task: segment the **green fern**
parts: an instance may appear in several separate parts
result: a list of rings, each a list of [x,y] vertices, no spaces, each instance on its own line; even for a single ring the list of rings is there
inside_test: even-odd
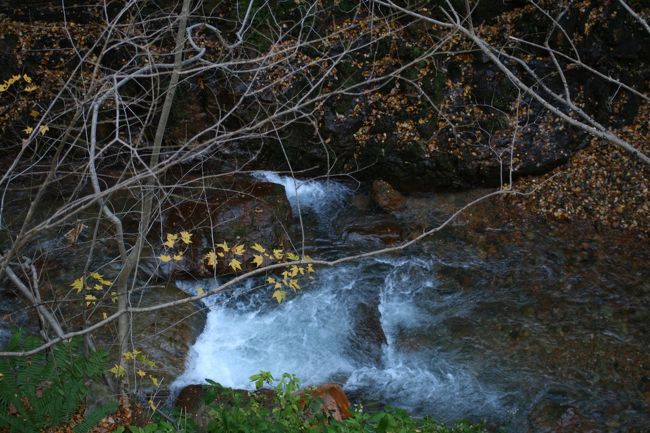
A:
[[[4,358],[0,359],[1,380],[0,385],[0,426],[8,426],[12,432],[35,432],[47,427],[60,425],[69,421],[87,394],[86,382],[101,375],[107,363],[107,357],[105,353],[96,352],[86,356],[81,355],[81,341],[74,338],[71,342],[58,344],[50,352],[41,352],[30,357]],[[12,351],[30,350],[42,343],[39,338],[25,335],[23,331],[17,331],[12,336],[5,350]]]

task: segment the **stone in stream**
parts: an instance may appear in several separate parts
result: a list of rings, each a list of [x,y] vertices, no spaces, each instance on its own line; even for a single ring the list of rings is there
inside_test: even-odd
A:
[[[396,211],[402,209],[406,203],[404,196],[387,182],[383,180],[375,180],[372,184],[371,195],[372,199],[379,207],[388,212]]]
[[[239,244],[249,245],[256,242],[268,249],[289,245],[287,229],[291,219],[291,208],[283,186],[271,183],[255,181],[246,177],[236,177],[227,184],[224,180],[219,187],[211,188],[208,196],[192,201],[186,201],[170,209],[164,216],[163,233],[178,233],[184,230],[192,233],[192,242],[184,253],[182,259],[177,262],[160,263],[158,274],[162,277],[173,275],[177,278],[193,277],[204,278],[214,276],[216,271],[206,263],[205,256],[208,251],[216,249],[215,244],[226,241],[230,247]],[[217,260],[216,274],[227,273],[233,271],[227,267],[227,260]],[[252,252],[249,252],[238,258],[245,270],[248,261],[252,260]],[[173,251],[169,251],[161,245],[155,257],[162,253],[172,255]]]

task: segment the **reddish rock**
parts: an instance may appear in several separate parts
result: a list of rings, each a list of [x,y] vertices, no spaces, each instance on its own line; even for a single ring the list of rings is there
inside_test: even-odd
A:
[[[392,187],[388,182],[381,180],[375,180],[372,185],[371,196],[374,202],[380,207],[386,211],[390,212],[399,210],[404,207],[406,201],[403,195]]]

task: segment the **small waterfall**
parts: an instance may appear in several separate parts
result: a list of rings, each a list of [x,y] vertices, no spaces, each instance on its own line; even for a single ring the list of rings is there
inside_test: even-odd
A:
[[[339,182],[328,180],[323,181],[317,180],[302,180],[287,176],[282,176],[270,171],[259,171],[252,174],[258,179],[277,184],[283,185],[294,213],[300,208],[303,212],[306,210],[311,211],[320,216],[328,215],[331,210],[336,210],[352,192],[350,188]]]

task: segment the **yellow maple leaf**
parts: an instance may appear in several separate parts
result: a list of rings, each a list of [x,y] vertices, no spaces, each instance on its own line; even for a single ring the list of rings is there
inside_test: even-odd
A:
[[[146,376],[146,372],[144,370],[140,369],[139,369],[136,374],[140,377],[142,378]]]
[[[77,291],[77,293],[80,293],[84,288],[84,278],[82,277],[77,278],[79,279],[74,280],[74,281],[71,285],[71,287]]]
[[[312,273],[315,272],[313,267],[311,263],[309,263],[308,265],[307,263],[307,268],[306,268],[308,273]]]
[[[217,254],[213,251],[211,251],[207,253],[205,257],[207,260],[208,267],[209,266],[216,267],[217,263]]]
[[[39,116],[40,114],[39,112],[35,110],[31,110],[29,115],[33,118],[35,118]]]
[[[288,252],[287,255],[288,259],[290,259],[292,261],[296,261],[300,260],[300,257],[292,252]]]
[[[255,243],[250,247],[254,250],[262,254],[263,254],[266,252],[265,248],[260,245],[259,243]]]
[[[94,287],[94,289],[98,291],[102,291],[103,290],[103,286],[100,284],[95,284]]]
[[[26,135],[28,135],[32,133],[33,132],[33,128],[28,126],[29,127],[24,128],[23,131]]]
[[[4,84],[0,84],[0,93],[5,92],[9,87],[8,85],[3,83]]]
[[[282,249],[274,249],[273,252],[273,256],[276,258],[274,259],[281,260],[284,256],[284,254]]]
[[[232,259],[229,263],[229,265],[234,271],[241,270],[242,270],[241,266],[241,262],[236,259]]]
[[[99,280],[103,278],[102,275],[97,272],[91,272],[90,275],[90,277],[95,278],[93,279]]]
[[[267,283],[272,284],[276,282],[275,278],[271,277],[268,277],[266,281]]]
[[[24,91],[29,93],[33,92],[38,89],[38,86],[33,84],[31,84],[24,88]]]
[[[170,255],[162,254],[159,257],[160,260],[164,263],[166,263],[172,260],[172,257]]]
[[[273,294],[272,295],[273,298],[275,298],[279,305],[286,297],[286,292],[281,290],[275,290]]]
[[[253,263],[257,264],[256,265],[256,267],[259,267],[263,264],[264,260],[263,256],[259,255],[254,255],[253,259]]]
[[[192,243],[191,239],[192,235],[193,234],[187,231],[181,231],[180,234],[181,239],[183,243],[187,244],[191,244]]]
[[[183,252],[179,252],[175,254],[174,253],[173,259],[176,261],[181,261],[183,258]]]
[[[86,295],[85,296],[86,306],[89,306],[94,304],[97,299],[94,295],[88,294]]]
[[[117,364],[116,364],[108,371],[111,372],[116,377],[120,377],[124,376],[126,372],[125,371],[124,367],[121,366]]]
[[[219,244],[216,244],[216,246],[220,248],[225,252],[229,252],[230,250],[230,248],[228,246],[226,241],[223,242]]]
[[[280,289],[282,287],[282,283],[280,282],[276,282],[274,285],[274,289]]]
[[[46,125],[41,125],[39,128],[39,133],[40,131],[41,135],[45,135],[49,130],[49,127]]]
[[[236,255],[241,256],[244,254],[245,250],[245,249],[244,245],[237,245],[232,248],[232,252]]]
[[[111,280],[107,280],[103,278],[99,278],[101,279],[98,279],[98,282],[103,285],[108,286],[112,285],[112,281]]]
[[[205,293],[203,288],[199,287],[198,289],[197,287],[197,294],[199,295],[203,295]]]
[[[152,401],[154,400],[149,399],[147,402],[148,406],[152,412],[156,412],[157,410],[157,405]]]
[[[32,78],[30,77],[26,74],[25,73],[22,77],[25,82],[29,84],[32,83]]]
[[[157,378],[151,375],[150,374],[149,378],[154,386],[159,386],[159,382]]]
[[[289,287],[293,289],[295,291],[300,290],[300,285],[299,285],[297,280],[290,280],[289,283]]]
[[[102,319],[105,320],[109,317],[108,316],[106,312],[102,312]]]
[[[167,233],[166,236],[166,240],[163,244],[167,247],[169,248],[173,248],[177,239],[178,239],[178,235],[169,233]]]

